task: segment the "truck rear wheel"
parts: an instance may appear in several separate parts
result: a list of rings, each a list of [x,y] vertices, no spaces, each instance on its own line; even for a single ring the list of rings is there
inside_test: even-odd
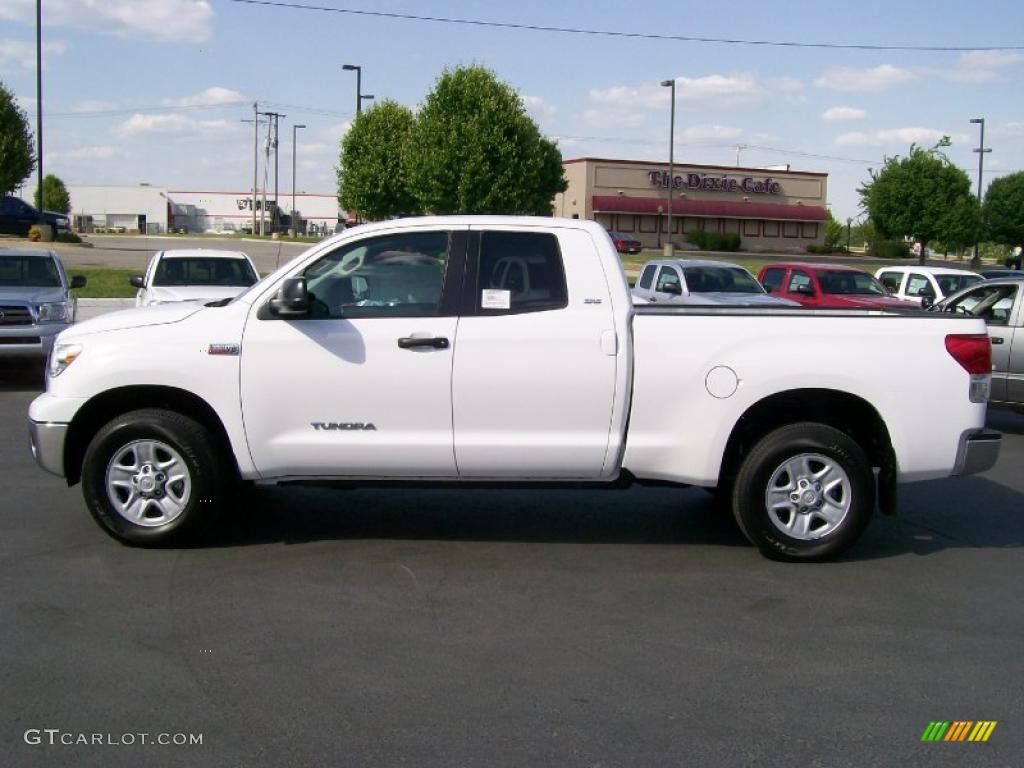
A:
[[[216,444],[206,428],[191,418],[167,410],[145,409],[119,415],[98,431],[86,450],[82,471],[83,495],[92,515],[106,533],[125,544],[152,547],[187,544],[214,522],[230,488],[223,478],[230,477],[214,448]]]
[[[737,523],[747,538],[768,557],[786,560],[818,560],[836,555],[850,547],[862,534],[870,519],[875,503],[875,483],[871,465],[860,446],[843,432],[823,424],[807,422],[777,428],[757,442],[741,463],[733,489],[732,500]]]

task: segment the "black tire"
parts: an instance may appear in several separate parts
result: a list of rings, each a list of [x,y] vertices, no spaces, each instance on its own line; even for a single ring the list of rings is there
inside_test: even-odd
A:
[[[869,522],[875,505],[875,478],[870,463],[861,447],[843,432],[820,423],[809,422],[795,424],[776,429],[759,440],[741,462],[732,491],[732,503],[736,520],[742,532],[764,555],[773,559],[793,561],[819,560],[832,557],[846,550],[859,539]],[[769,514],[765,497],[773,474],[789,459],[809,453],[826,457],[844,471],[849,481],[850,496],[849,508],[835,529],[809,540],[790,536],[774,522]]]
[[[91,514],[107,534],[127,545],[147,547],[181,546],[196,542],[213,524],[228,501],[237,482],[236,474],[216,448],[218,443],[204,426],[190,418],[174,412],[160,409],[144,409],[121,414],[100,429],[90,443],[85,453],[82,470],[83,495]],[[158,441],[177,452],[189,474],[190,490],[180,512],[167,523],[153,525],[141,525],[120,514],[107,494],[106,471],[116,454],[137,440]]]

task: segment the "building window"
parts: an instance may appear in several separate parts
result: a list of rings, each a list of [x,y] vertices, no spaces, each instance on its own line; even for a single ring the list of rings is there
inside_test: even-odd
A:
[[[757,237],[760,233],[760,222],[756,220],[743,220],[742,234],[746,237]]]
[[[641,215],[639,217],[639,231],[642,233],[656,233],[658,228],[657,224],[658,216]]]
[[[727,219],[723,221],[723,232],[733,234],[738,234],[740,230],[738,225],[740,224],[739,220],[733,219]]]
[[[709,232],[720,233],[722,230],[722,219],[705,219],[703,227],[704,231]]]
[[[802,223],[802,237],[806,239],[815,239],[818,235],[818,223]]]
[[[700,227],[700,220],[692,217],[683,217],[681,223],[682,229],[682,233],[687,233],[699,231]]]
[[[796,238],[800,236],[800,226],[799,222],[794,222],[788,221],[783,223],[783,237],[790,238]]]
[[[763,237],[779,237],[780,235],[779,221],[763,221]]]
[[[601,213],[596,213],[595,219],[602,227],[609,231],[613,230],[613,217],[611,214]]]
[[[615,230],[621,232],[630,233],[634,231],[634,215],[620,215],[622,214],[616,216],[617,224]]]

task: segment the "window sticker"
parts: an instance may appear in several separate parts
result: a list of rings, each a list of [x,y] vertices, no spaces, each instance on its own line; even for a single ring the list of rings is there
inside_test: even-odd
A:
[[[481,309],[510,309],[511,299],[511,291],[507,290],[491,289],[483,289],[481,292]]]

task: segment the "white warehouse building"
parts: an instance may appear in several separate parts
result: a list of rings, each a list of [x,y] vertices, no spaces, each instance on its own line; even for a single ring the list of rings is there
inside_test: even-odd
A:
[[[251,190],[238,192],[177,190],[145,184],[134,186],[68,185],[74,227],[80,231],[110,230],[156,234],[172,231],[203,232],[228,232],[251,231],[253,219],[253,198]],[[334,231],[338,224],[346,221],[335,194],[295,193],[295,211],[300,219],[321,230]],[[282,213],[292,216],[292,195],[280,194],[280,209]],[[266,204],[268,230],[270,225],[270,214],[276,204],[270,194]],[[257,229],[263,208],[263,197],[256,197]]]

